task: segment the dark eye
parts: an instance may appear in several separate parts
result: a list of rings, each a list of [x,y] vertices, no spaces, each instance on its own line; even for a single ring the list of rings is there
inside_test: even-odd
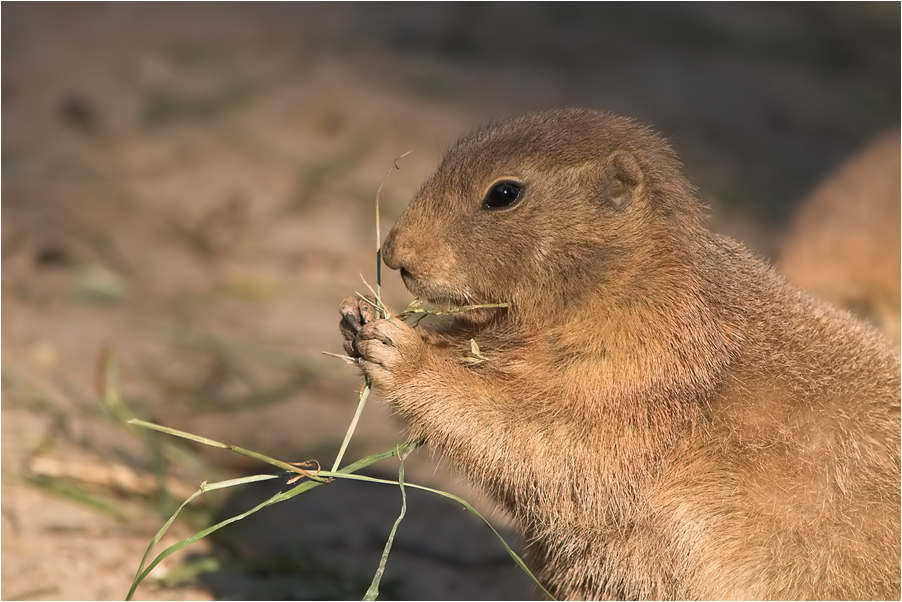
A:
[[[482,206],[487,209],[502,209],[513,205],[521,199],[522,195],[522,189],[520,185],[514,182],[504,181],[496,184],[491,188],[482,202]]]

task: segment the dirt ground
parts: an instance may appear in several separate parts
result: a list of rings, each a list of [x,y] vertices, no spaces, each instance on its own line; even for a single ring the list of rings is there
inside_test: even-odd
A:
[[[292,462],[314,458],[330,466],[356,407],[359,378],[352,367],[319,352],[341,352],[336,310],[340,299],[375,279],[373,198],[396,156],[410,150],[381,192],[384,233],[457,134],[490,118],[542,107],[579,104],[642,118],[671,139],[712,213],[711,224],[770,256],[796,200],[831,168],[881,130],[898,122],[900,99],[900,4],[710,5],[650,4],[242,4],[4,4],[2,10],[2,599],[123,599],[147,544],[173,510],[201,482],[267,472],[267,466],[225,451],[128,428],[120,420],[126,413]],[[147,599],[359,599],[369,583],[401,501],[399,489],[374,483],[332,483],[256,514],[164,561],[135,595]],[[383,580],[383,599],[526,599],[538,596],[484,525],[446,499],[412,493]],[[287,488],[284,478],[203,496],[161,543],[172,543]],[[489,502],[423,450],[406,461],[407,480],[456,492],[485,512],[520,551],[523,546]],[[372,399],[347,453],[349,461],[385,450],[403,440],[401,427]],[[384,274],[388,305],[402,308],[410,300],[394,273]],[[369,474],[397,477],[397,462],[389,460]],[[113,396],[112,380],[125,406],[108,405]]]

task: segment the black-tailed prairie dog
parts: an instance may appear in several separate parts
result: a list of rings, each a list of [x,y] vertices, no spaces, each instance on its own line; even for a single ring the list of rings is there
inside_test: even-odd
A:
[[[530,114],[484,128],[461,138],[422,187],[384,242],[383,257],[415,295],[439,307],[509,302],[509,308],[458,313],[434,325],[379,318],[368,304],[350,297],[341,307],[345,347],[414,436],[421,436],[507,509],[531,543],[529,553],[541,579],[556,596],[570,598],[790,599],[899,598],[900,589],[900,359],[892,345],[872,329],[794,287],[737,243],[706,230],[697,197],[666,142],[631,120],[587,110],[560,110]]]
[[[901,230],[902,182],[900,130],[896,129],[883,134],[817,186],[802,203],[783,246],[779,269],[795,284],[847,309],[877,325],[898,345],[900,341],[900,283],[902,244]]]

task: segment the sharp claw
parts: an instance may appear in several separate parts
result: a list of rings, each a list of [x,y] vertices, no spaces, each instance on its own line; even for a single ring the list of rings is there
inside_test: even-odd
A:
[[[361,322],[353,312],[349,311],[343,314],[343,320],[352,331],[356,333],[360,330],[361,326]]]
[[[361,353],[358,346],[359,340],[359,334],[350,340],[351,349],[353,353],[351,354],[357,357],[362,357]]]

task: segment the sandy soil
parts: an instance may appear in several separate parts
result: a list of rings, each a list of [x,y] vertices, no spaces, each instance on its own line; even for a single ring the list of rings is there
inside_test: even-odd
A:
[[[266,472],[262,465],[223,451],[127,429],[101,399],[107,358],[118,358],[118,390],[129,411],[142,418],[292,461],[313,458],[330,465],[355,409],[359,380],[353,369],[319,351],[340,352],[336,308],[342,298],[375,277],[373,198],[394,158],[411,149],[382,191],[384,232],[457,134],[487,119],[543,106],[582,105],[629,114],[649,122],[671,139],[712,212],[712,224],[769,255],[797,198],[844,157],[899,118],[899,4],[812,5],[208,4],[5,4],[2,12],[2,327],[2,599],[122,599],[150,539],[174,507],[202,481]],[[338,482],[275,506],[166,560],[136,595],[148,599],[359,599],[368,584],[401,501],[397,487]],[[383,580],[383,597],[402,599],[520,599],[537,596],[488,530],[452,502],[413,493]],[[282,479],[213,495],[174,526],[164,545],[249,508],[285,485]],[[518,549],[523,547],[491,504],[423,451],[405,462],[408,480],[456,491],[491,516]],[[347,457],[354,460],[401,442],[401,430],[376,400],[368,405]],[[402,308],[410,298],[392,273],[384,276],[388,304]],[[398,464],[389,460],[373,472],[391,478]]]

